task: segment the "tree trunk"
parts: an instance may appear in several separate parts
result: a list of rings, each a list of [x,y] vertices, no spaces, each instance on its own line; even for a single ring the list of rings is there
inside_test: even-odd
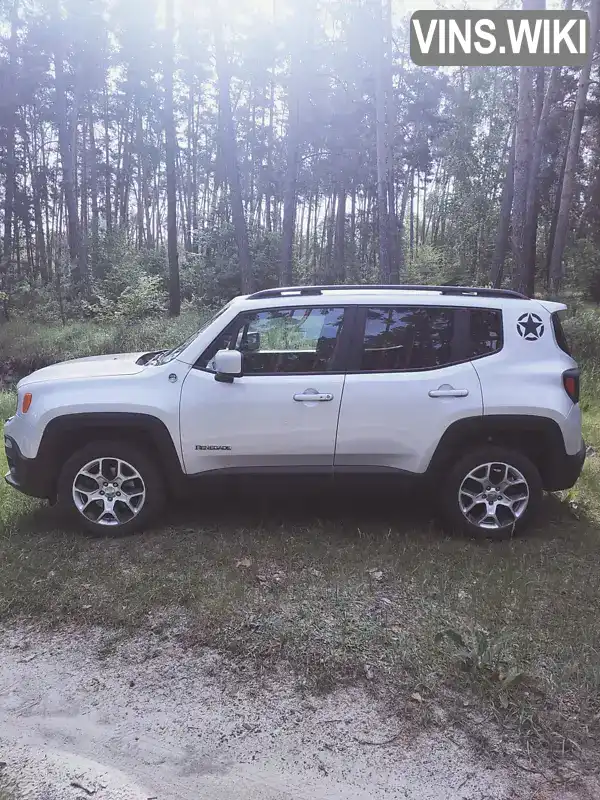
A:
[[[515,160],[512,220],[512,249],[514,261],[513,288],[521,292],[527,292],[532,282],[533,265],[528,263],[525,239],[527,201],[533,150],[533,81],[535,69],[531,67],[521,67],[519,75],[518,100],[518,109],[515,142]],[[535,0],[523,0],[523,10],[533,10],[536,6]]]
[[[409,241],[410,259],[413,260],[414,256],[414,168],[411,172],[410,187],[410,219],[409,224],[410,228],[409,233]],[[442,216],[443,220],[445,220],[445,215]]]
[[[34,216],[36,251],[36,263],[43,285],[48,284],[49,276],[47,255],[42,208],[43,182],[43,177],[36,162],[36,157],[31,152],[29,145],[29,136],[24,136],[26,149],[30,165],[31,177],[32,201]],[[30,113],[30,126],[33,136],[34,153],[38,152],[36,127],[39,121]]]
[[[67,229],[71,274],[74,284],[80,288],[85,286],[86,278],[83,261],[81,235],[77,210],[74,170],[75,155],[71,147],[69,132],[66,93],[66,81],[64,71],[63,44],[63,31],[58,31],[55,38],[56,42],[54,57],[55,79],[55,103],[60,155],[62,170],[62,183],[67,215]],[[55,21],[60,20],[60,10],[57,4],[55,11]]]
[[[550,289],[550,268],[555,237],[557,223],[560,207],[561,199],[561,195],[565,172],[567,159],[568,141],[567,146],[564,152],[561,162],[561,168],[558,181],[552,209],[546,256],[546,288]]]
[[[377,25],[376,56],[376,138],[377,164],[377,178],[379,253],[379,269],[381,281],[385,284],[390,282],[391,265],[390,250],[391,240],[388,204],[389,168],[389,158],[388,135],[386,120],[386,90],[388,83],[388,70],[383,17],[382,0],[375,0]]]
[[[88,118],[90,155],[89,160],[90,179],[91,209],[92,218],[91,223],[91,260],[90,262],[92,275],[95,275],[98,259],[99,235],[98,183],[98,175],[96,143],[94,125],[95,123],[91,98],[88,102]]]
[[[284,198],[282,243],[280,271],[280,285],[284,286],[293,284],[293,250],[297,197],[296,191],[299,162],[299,150],[300,144],[299,137],[300,115],[299,78],[299,64],[295,54],[292,61],[290,79],[290,88],[288,104],[289,108],[289,115],[287,135],[287,161],[284,188]]]
[[[104,91],[104,136],[105,158],[105,207],[106,231],[109,236],[112,232],[111,186],[110,142],[109,115],[108,94],[105,84]]]
[[[89,228],[88,219],[88,192],[89,188],[88,183],[88,156],[87,133],[87,122],[85,119],[82,124],[81,149],[81,172],[80,195],[81,246],[82,254],[85,263],[87,266],[88,248],[88,232]],[[74,142],[77,142],[76,132],[78,126],[74,126],[75,133]]]
[[[144,191],[143,187],[144,181],[143,156],[144,144],[143,123],[141,110],[139,106],[135,109],[136,121],[136,140],[137,162],[137,210],[136,217],[138,249],[142,249],[145,244],[144,211],[143,199],[144,195]]]
[[[10,35],[8,43],[8,54],[9,60],[8,69],[10,76],[10,82],[9,97],[5,98],[6,106],[6,136],[5,169],[4,227],[3,236],[2,263],[0,270],[3,278],[7,273],[12,256],[14,203],[16,191],[16,176],[15,149],[17,102],[16,94],[17,78],[17,31],[19,18],[18,13],[18,0],[14,0],[10,13]]]
[[[167,248],[169,275],[169,316],[179,316],[181,307],[179,266],[178,262],[176,209],[177,201],[176,172],[176,150],[177,146],[174,113],[173,88],[174,74],[174,0],[167,0],[166,7],[166,37],[164,63],[165,158],[167,191]]]
[[[343,282],[345,278],[346,267],[345,262],[345,232],[346,210],[346,193],[344,189],[340,188],[338,194],[338,200],[336,221],[335,240],[334,271],[335,282]]]
[[[579,81],[566,158],[564,177],[562,185],[561,197],[550,263],[550,281],[552,293],[557,294],[560,290],[564,275],[563,257],[567,240],[570,210],[575,189],[577,166],[578,161],[582,129],[586,112],[587,96],[590,83],[590,76],[598,35],[600,4],[596,0],[591,4],[590,25],[590,46],[588,58],[581,71]]]
[[[495,248],[490,269],[491,281],[494,287],[498,288],[502,285],[504,263],[509,244],[509,236],[514,187],[515,156],[516,142],[516,133],[513,128],[512,141],[500,202],[500,216]]]
[[[241,289],[244,294],[251,292],[253,283],[251,259],[247,227],[244,213],[240,172],[237,154],[236,135],[231,106],[230,91],[230,79],[228,59],[223,46],[220,24],[216,24],[215,38],[219,96],[219,106],[222,128],[223,151],[231,198],[232,215],[240,267]]]

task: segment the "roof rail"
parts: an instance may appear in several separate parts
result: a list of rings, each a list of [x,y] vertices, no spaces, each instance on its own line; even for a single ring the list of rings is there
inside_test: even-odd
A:
[[[530,299],[525,295],[512,290],[483,287],[412,285],[394,284],[390,285],[376,284],[360,284],[356,285],[331,285],[309,286],[283,287],[262,290],[249,295],[247,299],[265,299],[289,296],[312,296],[321,295],[325,291],[359,291],[363,290],[410,291],[436,292],[443,295],[458,296],[465,295],[494,298]]]

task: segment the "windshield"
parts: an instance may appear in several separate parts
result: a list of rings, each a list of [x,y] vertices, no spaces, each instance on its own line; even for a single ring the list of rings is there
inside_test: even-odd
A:
[[[172,349],[166,350],[158,354],[147,363],[150,365],[161,365],[169,362],[176,358],[205,330],[220,316],[228,309],[232,302],[228,303],[215,314],[203,325],[183,342]]]

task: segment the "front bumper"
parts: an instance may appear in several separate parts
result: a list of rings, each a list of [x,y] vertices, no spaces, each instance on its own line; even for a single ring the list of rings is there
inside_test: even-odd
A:
[[[562,453],[551,460],[551,462],[546,468],[543,475],[544,483],[544,489],[547,491],[556,491],[567,490],[573,487],[579,478],[583,469],[587,450],[585,442],[582,439],[582,445],[577,454],[571,455]]]
[[[52,483],[52,477],[39,458],[29,459],[23,456],[16,442],[10,436],[4,435],[5,451],[9,468],[9,472],[5,475],[5,479],[8,484],[19,491],[30,496],[45,499],[52,499],[53,494]]]

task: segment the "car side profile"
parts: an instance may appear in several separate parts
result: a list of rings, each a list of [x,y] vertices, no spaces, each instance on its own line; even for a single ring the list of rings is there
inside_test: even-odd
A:
[[[578,480],[585,458],[579,401],[580,372],[568,348],[559,318],[564,305],[490,288],[362,285],[276,288],[234,298],[191,338],[171,350],[76,359],[40,369],[18,383],[17,410],[5,424],[5,445],[9,468],[6,481],[24,493],[63,504],[90,530],[99,533],[111,528],[127,533],[153,523],[166,501],[207,476],[315,473],[327,479],[347,473],[384,475],[434,482],[440,514],[448,530],[497,538],[513,535],[531,524],[544,492],[568,489]]]

